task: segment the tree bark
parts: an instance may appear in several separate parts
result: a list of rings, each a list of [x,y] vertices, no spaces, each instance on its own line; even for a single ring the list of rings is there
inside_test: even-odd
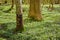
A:
[[[22,12],[23,14],[22,9],[22,0],[15,0],[16,2],[16,23],[17,23],[16,27],[16,31],[18,31],[22,32],[24,30],[23,25]]]
[[[31,18],[33,18],[35,20],[42,20],[42,17],[40,8],[41,4],[40,5],[40,0],[30,0],[30,8],[28,16]]]

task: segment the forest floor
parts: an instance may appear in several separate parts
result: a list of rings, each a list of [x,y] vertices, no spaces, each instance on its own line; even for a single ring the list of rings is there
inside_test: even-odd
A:
[[[19,33],[15,34],[12,33],[16,26],[16,15],[15,6],[14,9],[12,11],[8,12],[4,12],[2,11],[7,10],[11,7],[9,6],[7,6],[3,5],[5,6],[0,6],[0,40],[60,40],[60,7],[58,5],[54,5],[54,7],[53,11],[49,11],[47,7],[48,6],[44,6],[41,11],[42,11],[41,14],[42,12],[43,20],[42,21],[38,21],[30,20],[28,17],[28,13],[29,7],[27,5],[23,5],[24,13],[23,14],[24,28],[24,32],[23,33]],[[2,26],[2,27],[1,28],[1,26]],[[1,37],[1,35],[2,35],[2,36]]]

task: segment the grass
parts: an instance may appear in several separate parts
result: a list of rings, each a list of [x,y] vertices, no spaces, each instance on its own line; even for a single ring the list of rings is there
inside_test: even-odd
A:
[[[0,10],[0,24],[5,24],[8,26],[5,26],[6,28],[0,30],[0,35],[4,35],[2,36],[7,37],[5,38],[1,37],[0,39],[2,40],[6,39],[5,40],[9,39],[7,40],[60,40],[60,12],[59,11],[60,7],[57,5],[58,6],[54,5],[54,10],[53,11],[49,11],[47,7],[45,5],[42,9],[42,13],[43,19],[42,21],[38,21],[30,20],[28,17],[28,13],[29,7],[24,5],[23,4],[24,11],[23,15],[24,25],[24,29],[25,29],[23,33],[19,33],[15,34],[12,33],[13,30],[16,26],[16,19],[15,6],[13,10],[8,13],[3,12],[3,11],[8,9],[10,7],[8,6],[2,6]]]

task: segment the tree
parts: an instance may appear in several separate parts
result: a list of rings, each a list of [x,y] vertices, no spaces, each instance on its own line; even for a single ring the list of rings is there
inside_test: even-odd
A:
[[[3,12],[8,12],[12,10],[14,6],[14,1],[16,0],[12,0],[12,3],[11,8]],[[6,0],[5,3],[7,2]]]
[[[11,3],[11,8],[10,8],[7,10],[3,12],[8,12],[12,10],[14,6],[15,2],[14,4],[15,0],[13,0],[11,1],[12,5]],[[7,3],[7,0],[5,0],[5,3]],[[24,3],[24,0],[22,0],[22,3]],[[26,1],[27,0],[25,0],[25,1]]]
[[[16,26],[16,31],[18,31],[22,32],[24,30],[23,25],[22,14],[22,0],[15,0],[16,6],[16,21],[17,25]]]
[[[32,18],[36,20],[42,20],[42,17],[40,7],[41,3],[40,5],[40,0],[30,0],[30,8],[29,12],[28,17]]]
[[[23,0],[24,4],[29,4],[29,0]]]
[[[55,2],[55,0],[50,0],[49,3],[49,10],[53,11],[52,10],[55,8],[53,6]]]
[[[7,0],[5,0],[4,4],[7,4]]]
[[[60,4],[60,0],[55,0],[55,4]]]
[[[8,12],[12,10],[14,6],[14,0],[12,0],[12,5],[10,9],[6,11],[8,11]]]

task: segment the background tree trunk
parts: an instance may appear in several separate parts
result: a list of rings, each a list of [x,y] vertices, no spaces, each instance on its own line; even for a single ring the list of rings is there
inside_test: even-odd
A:
[[[42,20],[42,17],[40,8],[41,4],[40,5],[40,0],[30,0],[30,8],[29,15],[27,15],[31,18],[34,18],[36,20]]]
[[[7,11],[11,11],[13,9],[14,5],[14,0],[12,0],[12,5],[10,9]]]
[[[11,8],[3,12],[8,12],[12,10],[14,6],[14,0],[12,0],[12,3]]]
[[[49,10],[51,11],[55,8],[53,6],[55,2],[55,0],[50,0],[49,3]]]

